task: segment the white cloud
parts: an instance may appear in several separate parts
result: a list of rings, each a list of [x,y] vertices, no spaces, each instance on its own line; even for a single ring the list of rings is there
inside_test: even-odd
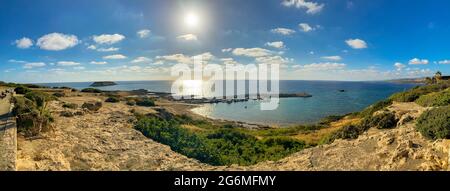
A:
[[[300,23],[299,26],[300,30],[304,32],[309,32],[315,30],[315,28],[311,27],[309,24],[305,23]]]
[[[285,28],[274,28],[276,29],[272,29],[271,32],[276,34],[287,35],[285,36],[290,35],[291,35],[295,33],[295,31],[291,29]]]
[[[22,38],[18,40],[15,41],[15,44],[17,48],[24,49],[31,48],[29,47],[33,46],[33,41],[30,39],[25,37],[23,38]]]
[[[141,63],[147,63],[151,61],[151,59],[146,57],[139,57],[135,59],[130,62],[134,64]]]
[[[58,64],[56,65],[61,66],[76,66],[81,65],[81,64],[77,62],[67,61],[60,61],[56,63]]]
[[[302,66],[301,69],[306,70],[318,71],[331,70],[341,70],[345,68],[346,66],[346,64],[340,63],[332,63],[329,62],[325,63],[316,63],[305,65]]]
[[[398,62],[393,65],[395,66],[397,71],[399,71],[403,70],[406,66],[403,64]]]
[[[109,45],[117,43],[125,39],[125,36],[124,36],[120,34],[104,34],[97,36],[93,36],[93,40],[98,44],[107,44]]]
[[[338,61],[342,60],[342,57],[340,56],[323,56],[325,57],[320,57],[323,59],[333,61]]]
[[[295,6],[297,8],[303,8],[307,10],[306,12],[309,14],[315,14],[321,12],[323,8],[325,5],[310,1],[302,0],[283,0],[282,5],[289,7]]]
[[[266,46],[268,46],[279,49],[285,48],[284,42],[280,41],[276,41],[274,42],[268,42],[267,41]]]
[[[223,64],[230,64],[235,65],[240,63],[236,62],[233,58],[223,58],[219,60],[223,62]]]
[[[193,34],[185,34],[187,35],[182,35],[177,37],[177,39],[179,39],[187,41],[194,41],[198,40],[197,36]]]
[[[237,56],[257,57],[263,57],[272,55],[272,52],[266,49],[260,48],[251,48],[245,49],[247,48],[237,48],[233,50],[233,54]]]
[[[104,56],[103,59],[108,59],[112,60],[117,59],[126,59],[127,57],[121,54],[116,54],[112,55]]]
[[[205,53],[198,55],[195,56],[197,57],[201,57],[202,59],[202,61],[212,61],[210,60],[214,59],[214,55],[213,55],[209,52],[205,52]]]
[[[137,34],[139,38],[146,38],[150,36],[151,31],[147,29],[144,29],[139,31],[138,30]]]
[[[120,50],[120,48],[112,47],[108,48],[101,48],[97,49],[97,51],[102,52],[112,52]]]
[[[427,59],[423,59],[413,58],[415,59],[411,59],[409,62],[410,65],[425,65],[429,64],[429,61]]]
[[[191,58],[188,56],[183,55],[185,54],[172,54],[174,55],[157,56],[156,59],[162,61],[166,61],[170,62],[181,63],[188,64],[192,62]]]
[[[67,49],[75,46],[80,42],[77,37],[78,36],[73,35],[69,35],[58,33],[53,33],[45,35],[38,39],[37,44],[41,49],[54,51],[58,51]]]
[[[255,59],[256,62],[266,64],[286,64],[290,62],[291,60],[287,59],[289,58],[284,58],[280,56],[270,56],[266,57],[259,57]]]
[[[77,66],[79,67],[75,67],[72,69],[77,70],[85,70],[85,67],[81,66]]]
[[[91,61],[90,64],[97,65],[105,65],[109,63],[102,61],[99,62],[95,61]]]
[[[98,48],[94,45],[91,45],[87,47],[87,49],[91,50],[95,50]]]
[[[18,63],[22,64],[27,63],[26,61],[11,59],[7,61],[13,63]]]
[[[30,63],[26,63],[23,68],[28,69],[30,69],[38,67],[42,67],[46,66],[46,64],[42,62],[34,62]]]
[[[437,62],[440,64],[450,64],[450,60],[443,60],[441,61]]]
[[[223,49],[220,51],[225,52],[230,52],[234,49],[230,48],[225,48],[227,49]]]
[[[348,39],[346,42],[348,46],[349,46],[354,49],[363,49],[367,48],[367,44],[364,40],[358,39]]]

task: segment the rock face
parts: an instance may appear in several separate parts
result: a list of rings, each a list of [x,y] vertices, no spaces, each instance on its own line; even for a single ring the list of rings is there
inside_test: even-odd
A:
[[[114,82],[110,81],[102,81],[98,82],[95,82],[89,86],[93,87],[98,87],[111,86],[118,85]]]

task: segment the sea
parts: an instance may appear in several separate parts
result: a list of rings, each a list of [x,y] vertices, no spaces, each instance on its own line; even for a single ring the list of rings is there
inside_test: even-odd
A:
[[[280,81],[279,87],[281,93],[296,93],[305,92],[312,95],[312,97],[306,98],[281,98],[277,109],[268,111],[261,110],[261,100],[252,100],[245,102],[204,104],[194,109],[193,112],[211,118],[267,125],[284,126],[288,126],[298,124],[310,124],[318,122],[322,118],[332,115],[342,115],[359,111],[376,102],[385,99],[394,93],[404,91],[417,86],[417,84],[410,84],[386,82],[352,82],[330,81]],[[122,90],[127,91],[141,89],[145,89],[154,92],[170,92],[173,81],[123,81],[114,86],[98,87],[98,89],[111,91],[116,90]],[[79,89],[87,88],[94,82],[72,82],[70,83],[52,83],[38,84],[53,87],[62,87],[64,86]]]

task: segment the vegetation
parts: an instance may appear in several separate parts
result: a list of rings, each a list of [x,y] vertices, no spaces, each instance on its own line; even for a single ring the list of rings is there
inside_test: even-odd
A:
[[[361,118],[365,118],[370,117],[376,112],[384,109],[388,106],[392,104],[392,100],[391,99],[387,99],[378,102],[368,107],[359,113],[358,114],[357,116]]]
[[[82,89],[81,92],[88,93],[102,93],[102,91],[98,89],[94,88],[84,88],[86,89]]]
[[[47,104],[49,100],[55,99],[52,96],[42,92],[27,92],[24,97],[15,97],[13,100],[15,106],[12,113],[16,116],[17,127],[18,131],[29,137],[38,135],[42,132],[48,131],[50,128],[50,123],[53,122],[53,118],[50,112],[47,108]]]
[[[149,98],[140,98],[136,100],[136,105],[146,107],[152,107],[156,105],[154,100]]]
[[[105,102],[112,103],[116,103],[120,102],[120,99],[117,97],[110,97],[106,99]]]
[[[140,131],[146,136],[154,140],[170,146],[175,151],[209,164],[214,165],[229,165],[234,164],[245,165],[249,165],[268,160],[276,160],[307,147],[306,143],[286,137],[274,137],[263,139],[258,139],[254,136],[235,129],[226,128],[218,128],[208,131],[194,132],[180,126],[183,124],[179,123],[192,120],[185,117],[178,117],[173,119],[167,120],[155,117],[140,117],[135,128]],[[197,123],[194,119],[192,122]]]
[[[394,101],[401,102],[413,102],[415,101],[420,97],[427,94],[444,90],[450,87],[450,82],[446,81],[441,81],[434,84],[432,84],[424,86],[418,86],[408,91],[397,93],[391,96],[390,99]]]
[[[338,121],[344,118],[346,116],[341,116],[331,115],[333,116],[329,116],[322,119],[319,123],[321,125],[329,125],[330,123]]]
[[[449,139],[450,137],[450,106],[444,106],[446,107],[441,107],[430,110],[422,114],[417,121],[416,128],[422,135],[428,138],[433,139]]]
[[[96,111],[100,110],[100,108],[104,105],[100,102],[87,102],[83,104],[82,107],[84,109],[86,109],[90,111]]]
[[[436,92],[421,96],[420,98],[415,101],[418,104],[425,107],[430,107],[445,106],[450,105],[450,89],[446,89],[446,90],[438,92]]]
[[[77,109],[78,107],[78,105],[74,103],[64,103],[62,107],[65,108],[73,109]]]
[[[25,94],[31,91],[30,89],[24,86],[19,86],[14,89],[14,90],[16,93],[17,94]]]
[[[59,98],[61,97],[65,97],[66,96],[65,93],[61,92],[57,92],[52,95]]]

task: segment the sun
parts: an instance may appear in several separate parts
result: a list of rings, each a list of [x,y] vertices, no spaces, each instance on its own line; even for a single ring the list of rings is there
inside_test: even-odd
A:
[[[186,14],[184,18],[184,21],[187,26],[193,28],[198,26],[199,24],[199,18],[197,14],[193,12]]]

